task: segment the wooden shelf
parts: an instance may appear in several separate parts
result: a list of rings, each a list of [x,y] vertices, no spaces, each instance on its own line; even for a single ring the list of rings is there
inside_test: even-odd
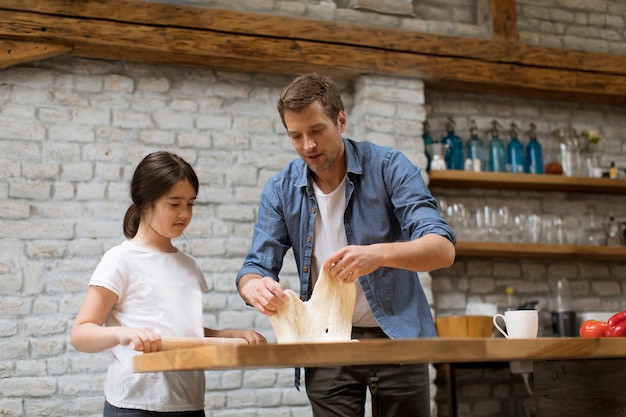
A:
[[[517,190],[553,191],[570,192],[614,194],[626,195],[626,179],[619,179],[576,177],[568,177],[559,175],[481,172],[477,172],[454,170],[431,170],[429,173],[430,179],[429,187],[436,187],[477,188],[490,189]]]
[[[549,175],[506,173],[474,172],[455,170],[435,170],[429,172],[430,178],[430,187],[475,188],[491,189],[549,191],[588,193],[617,194],[626,195],[626,180],[622,179],[593,178],[581,177],[569,177],[557,175]],[[561,245],[495,242],[471,241],[458,241],[456,247],[457,257],[486,257],[535,258],[606,261],[623,261],[626,257],[626,246],[616,247],[581,245]]]
[[[626,257],[626,246],[617,247],[599,246],[575,245],[559,245],[539,244],[517,243],[493,242],[467,241],[458,241],[456,245],[456,251],[457,257],[496,257],[527,258],[538,258],[603,261],[623,261]]]

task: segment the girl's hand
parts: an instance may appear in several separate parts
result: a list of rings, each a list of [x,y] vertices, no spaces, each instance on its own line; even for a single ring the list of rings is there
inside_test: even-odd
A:
[[[240,332],[242,333],[240,337],[245,339],[250,344],[266,344],[267,342],[266,338],[264,336],[257,332],[253,330],[244,330]]]
[[[204,328],[204,336],[207,337],[237,338],[242,338],[246,340],[249,344],[263,344],[267,343],[265,337],[259,333],[253,330],[227,329],[216,330],[208,328]]]
[[[120,345],[128,345],[132,350],[141,351],[145,353],[159,351],[161,348],[161,336],[154,330],[150,328],[136,328],[120,327],[118,334],[118,340]]]

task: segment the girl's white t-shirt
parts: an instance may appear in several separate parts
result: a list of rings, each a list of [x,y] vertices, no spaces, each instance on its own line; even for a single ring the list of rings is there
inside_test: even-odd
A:
[[[196,260],[183,252],[165,253],[152,250],[126,241],[107,251],[93,273],[89,285],[104,287],[116,294],[118,299],[105,322],[105,326],[147,327],[155,329],[161,336],[203,337],[202,309],[202,293],[208,290],[205,278]],[[133,357],[142,353],[131,350],[128,346],[117,346],[112,349],[113,359],[109,366],[104,385],[105,398],[111,404],[117,407],[166,412],[203,410],[204,406],[205,376],[203,371],[135,373],[133,369]]]

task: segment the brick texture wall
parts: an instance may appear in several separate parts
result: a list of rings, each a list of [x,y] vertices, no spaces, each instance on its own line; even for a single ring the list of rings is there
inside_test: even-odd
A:
[[[177,244],[200,260],[211,290],[204,297],[205,326],[213,327],[257,328],[272,341],[273,333],[266,317],[246,306],[234,289],[234,278],[249,247],[260,192],[268,176],[296,157],[274,107],[280,90],[291,78],[63,58],[2,70],[2,108],[0,114],[2,160],[0,249],[0,415],[13,416],[99,415],[102,407],[102,383],[109,356],[108,351],[94,356],[76,352],[67,343],[71,323],[82,302],[91,273],[104,251],[123,240],[122,217],[129,203],[128,182],[138,161],[151,150],[168,149],[186,158],[195,168],[202,182],[191,225]],[[351,128],[359,137],[403,149],[417,163],[425,161],[421,139],[415,137],[425,119],[423,82],[416,80],[400,80],[366,76],[353,85],[344,85],[346,105],[353,106]],[[208,372],[207,411],[210,416],[309,415],[307,396],[293,388],[293,370],[265,370]],[[282,273],[285,287],[299,288],[293,260],[289,257]]]

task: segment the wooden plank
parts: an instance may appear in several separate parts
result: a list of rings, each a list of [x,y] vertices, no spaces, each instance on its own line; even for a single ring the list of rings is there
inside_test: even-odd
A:
[[[467,91],[522,95],[548,99],[571,100],[626,105],[626,56],[611,54],[598,54],[524,45],[517,42],[505,42],[425,34],[402,30],[300,18],[220,10],[198,7],[165,5],[135,0],[118,0],[111,3],[98,0],[88,0],[78,3],[67,0],[51,0],[46,2],[5,0],[0,8],[0,38],[15,40],[40,41],[71,45],[75,56],[183,65],[198,65],[230,70],[285,74],[292,75],[307,71],[323,71],[335,76],[352,79],[362,74],[376,74],[424,78],[429,87],[440,86]],[[27,11],[30,6],[35,12]]]
[[[626,179],[593,178],[585,177],[570,177],[559,175],[546,175],[514,173],[477,172],[453,170],[434,170],[429,172],[430,181],[429,186],[434,187],[478,188],[493,189],[573,192],[626,195]]]
[[[134,359],[134,372],[147,372],[200,369],[234,369],[379,364],[408,363],[439,363],[494,362],[517,360],[553,360],[603,358],[626,358],[626,338],[547,338],[525,339],[481,338],[444,339],[427,338],[400,340],[378,339],[333,343],[278,344],[254,345],[215,345],[137,355]]]
[[[45,42],[29,41],[13,41],[0,39],[0,68],[6,68],[11,66],[33,61],[49,58],[71,52],[72,48],[70,46]]]
[[[490,4],[492,33],[494,39],[509,41],[518,41],[516,6],[516,0],[490,0]]]
[[[138,0],[113,0],[106,2],[99,0],[87,0],[79,2],[72,0],[48,0],[44,2],[33,0],[3,0],[0,9],[72,17],[84,19],[105,20],[135,24],[208,30],[233,34],[244,34],[257,36],[316,41],[341,45],[353,45],[391,51],[405,52],[447,57],[456,57],[540,67],[570,69],[615,74],[626,74],[626,56],[613,54],[579,51],[510,42],[492,41],[488,39],[450,36],[415,32],[406,30],[298,17],[278,16],[240,11],[157,3]],[[511,0],[481,0],[492,3],[503,3],[501,9],[511,11]]]
[[[374,51],[370,48],[296,40],[226,34],[213,31],[166,27],[159,27],[98,20],[83,20],[74,18],[43,16],[35,14],[0,10],[0,37],[22,37],[28,39],[41,39],[51,42],[66,42],[73,45],[75,55],[109,59],[128,59],[176,64],[205,65],[212,62],[218,62],[234,70],[293,74],[294,68],[326,69],[334,74],[393,74],[442,81],[451,80],[472,85],[488,84],[500,87],[557,91],[561,94],[568,93],[575,97],[586,93],[600,94],[604,102],[612,101],[618,104],[626,104],[626,77],[616,75],[521,67],[513,65],[444,57],[436,57],[404,52]]]
[[[601,360],[567,361],[558,361],[536,362],[534,366],[534,387],[537,416],[556,416],[579,417],[599,416],[606,417],[622,417],[626,408],[626,393],[623,388],[623,382],[626,377],[626,361],[617,359],[605,359]]]
[[[521,257],[528,258],[561,259],[595,261],[605,261],[622,262],[626,257],[626,247],[590,246],[592,245],[563,245],[493,242],[471,241],[458,241],[456,245],[456,254],[457,258],[468,257],[496,257],[517,258]]]

